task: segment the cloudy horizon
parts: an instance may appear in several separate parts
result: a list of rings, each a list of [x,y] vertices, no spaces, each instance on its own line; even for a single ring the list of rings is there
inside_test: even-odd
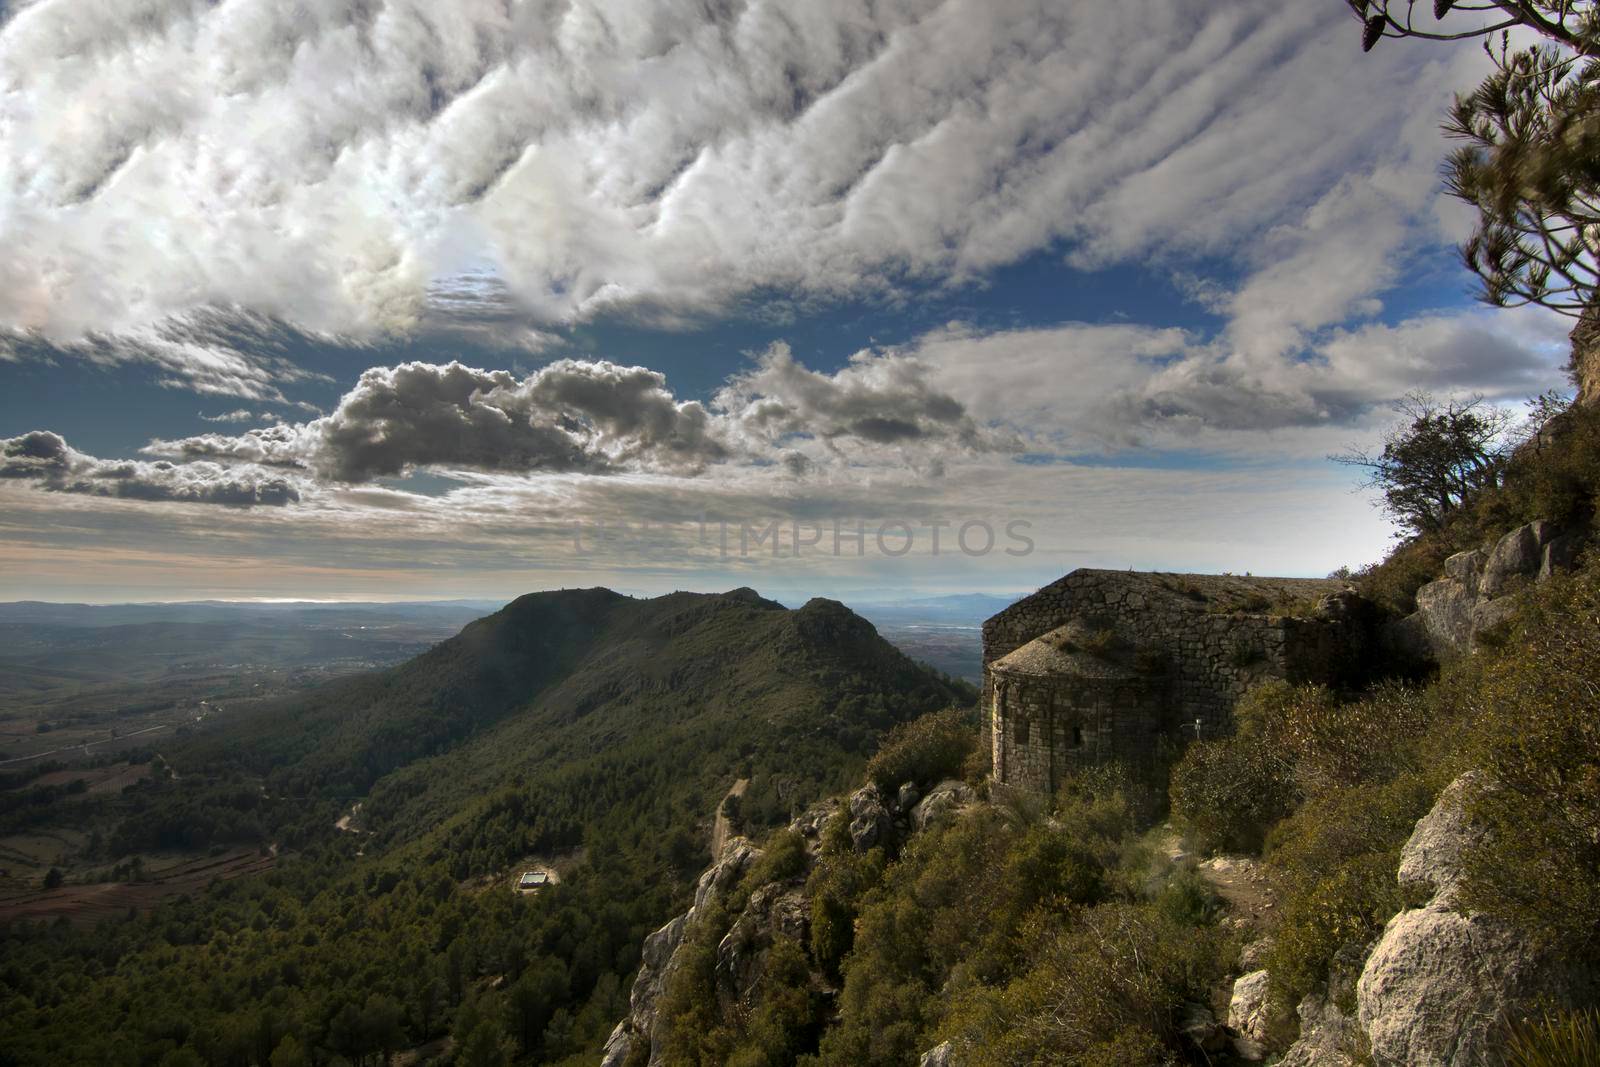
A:
[[[1398,399],[1417,389],[1509,405],[1564,384],[1568,321],[1547,311],[1482,308],[1454,251],[1472,219],[1440,190],[1443,109],[1487,67],[1479,49],[1394,40],[1364,56],[1343,4],[1143,0],[1117,5],[902,0],[884,5],[660,2],[333,2],[295,13],[265,0],[98,0],[92,20],[64,0],[0,6],[0,382],[0,599],[90,600],[507,598],[533,589],[592,584],[645,593],[749,585],[779,598],[1027,591],[1079,566],[1318,575],[1378,559],[1394,532],[1330,454],[1377,441]],[[832,552],[834,524],[863,536]]]

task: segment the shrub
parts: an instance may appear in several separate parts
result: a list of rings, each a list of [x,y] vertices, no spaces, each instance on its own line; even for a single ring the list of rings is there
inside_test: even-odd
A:
[[[868,764],[867,777],[888,797],[901,784],[908,781],[924,786],[958,774],[969,754],[976,747],[976,733],[966,713],[957,709],[947,709],[898,725],[892,729]]]
[[[1238,735],[1217,741],[1202,741],[1191,744],[1171,775],[1170,795],[1173,819],[1204,850],[1259,851],[1269,826],[1289,813],[1294,799],[1286,764],[1265,745],[1250,737]]]
[[[1118,650],[1119,642],[1116,632],[1109,628],[1102,628],[1094,631],[1082,639],[1080,645],[1083,652],[1101,658],[1109,658]]]
[[[764,885],[793,877],[805,871],[808,861],[808,855],[804,839],[799,833],[788,829],[783,829],[775,832],[766,840],[763,853],[745,876],[742,886],[747,893]]]
[[[1565,1067],[1600,1064],[1600,1009],[1591,1008],[1580,1012],[1561,1012],[1544,1016],[1537,1020],[1522,1020],[1510,1026],[1505,1051],[1509,1067]]]
[[[1596,683],[1600,652],[1600,561],[1593,561],[1571,576],[1552,580],[1530,600],[1516,641],[1500,654],[1475,656],[1448,679],[1447,691],[1467,715],[1469,762],[1485,771],[1491,784],[1468,800],[1473,814],[1488,828],[1480,846],[1468,855],[1467,904],[1511,918],[1534,936],[1600,958],[1600,690]]]
[[[1178,1011],[1185,1001],[1205,998],[1208,987],[1221,973],[1218,935],[1214,931],[1173,922],[1148,905],[1108,904],[1085,911],[1081,921],[1043,938],[1036,946],[1031,966],[1002,989],[973,988],[959,998],[940,1034],[954,1041],[960,1057],[986,1063],[1121,1064],[1160,1064],[1174,1062]]]
[[[1280,920],[1266,962],[1273,986],[1286,1004],[1294,1004],[1329,981],[1331,968],[1337,958],[1362,959],[1364,947],[1377,938],[1387,920],[1406,904],[1395,878],[1399,852],[1366,854],[1345,862],[1320,876],[1305,870],[1302,878],[1291,880],[1281,898]],[[1347,1003],[1340,1006],[1348,1010],[1354,1007]]]

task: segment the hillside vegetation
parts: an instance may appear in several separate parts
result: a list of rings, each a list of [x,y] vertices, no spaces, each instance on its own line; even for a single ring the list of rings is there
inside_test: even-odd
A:
[[[170,1064],[373,1063],[390,1051],[453,1033],[464,1063],[497,1063],[509,1055],[546,1061],[598,1048],[622,1007],[643,936],[681,906],[707,854],[709,818],[736,776],[782,805],[767,813],[756,803],[740,819],[748,829],[785,821],[794,807],[855,780],[885,728],[973,694],[910,662],[840,604],[817,600],[794,612],[747,592],[634,600],[601,589],[527,595],[403,667],[331,686],[198,735],[168,753],[181,776],[151,782],[99,815],[123,820],[117,833],[205,818],[207,798],[249,807],[248,826],[225,831],[279,846],[277,868],[93,931],[15,924],[5,930],[0,979],[0,1062]],[[528,897],[512,892],[515,863],[564,855],[562,882]],[[355,790],[367,796],[352,834],[331,826]]]
[[[1445,787],[1471,770],[1484,785],[1468,790],[1468,816],[1484,830],[1468,853],[1460,906],[1495,919],[1580,972],[1600,973],[1600,555],[1590,552],[1575,569],[1523,589],[1518,615],[1494,642],[1420,680],[1384,682],[1361,694],[1274,682],[1255,688],[1237,708],[1232,735],[1190,745],[1166,781],[1147,784],[1112,767],[1081,774],[1050,801],[1005,792],[984,781],[982,759],[966,764],[975,802],[903,841],[853,848],[846,803],[810,850],[786,830],[767,838],[763,858],[732,892],[695,916],[663,991],[656,1031],[664,1064],[909,1064],[946,1041],[952,1064],[1155,1065],[1215,1061],[1206,1026],[1195,1028],[1196,1007],[1223,1010],[1244,941],[1264,932],[1230,919],[1205,877],[1164,855],[1163,818],[1202,850],[1257,856],[1276,907],[1272,935],[1256,946],[1251,966],[1267,969],[1277,1021],[1266,1052],[1282,1052],[1295,1038],[1294,1007],[1307,997],[1329,996],[1336,1010],[1353,1015],[1356,977],[1389,918],[1416,903],[1396,879],[1401,849]],[[1397,617],[1451,552],[1476,547],[1527,520],[1549,517],[1566,530],[1592,531],[1600,476],[1600,414],[1577,408],[1516,455],[1500,478],[1442,526],[1404,544],[1359,581]],[[767,884],[800,894],[809,905],[809,936],[794,941],[774,931],[762,979],[749,993],[730,986],[727,946]],[[1492,1037],[1512,1063],[1589,1062],[1597,1054],[1591,1014],[1536,1014],[1527,1021],[1507,1017]],[[962,761],[950,758],[950,720],[933,718],[896,735],[875,760],[867,781],[885,797],[902,781],[924,790]]]

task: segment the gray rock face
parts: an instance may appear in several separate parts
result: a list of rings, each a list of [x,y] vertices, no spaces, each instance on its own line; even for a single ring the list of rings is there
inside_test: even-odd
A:
[[[1492,597],[1506,593],[1516,578],[1533,576],[1538,572],[1543,556],[1543,547],[1557,536],[1553,525],[1543,521],[1537,521],[1517,528],[1500,539],[1490,552],[1484,566],[1480,586],[1481,595]]]
[[[1480,833],[1469,824],[1464,808],[1469,791],[1482,785],[1483,776],[1475,770],[1460,777],[1442,792],[1431,810],[1416,825],[1401,854],[1397,878],[1402,887],[1427,895],[1437,905],[1448,906],[1455,902],[1462,876],[1466,853],[1479,839]]]
[[[1431,906],[1395,915],[1368,961],[1357,987],[1358,1016],[1370,1043],[1374,1063],[1399,1067],[1432,1067],[1493,1062],[1496,1033],[1512,1003],[1540,987],[1538,962],[1532,959],[1522,939],[1500,924],[1481,916],[1468,917],[1444,907]]]
[[[920,800],[920,795],[914,783],[905,781],[898,789],[895,802],[895,810],[902,813],[908,812]]]
[[[1481,834],[1465,810],[1465,800],[1484,780],[1474,773],[1463,776],[1444,791],[1429,814],[1419,821],[1404,849],[1396,876],[1403,886],[1433,895],[1427,906],[1400,912],[1389,921],[1379,942],[1366,961],[1356,987],[1358,1018],[1369,1042],[1373,1061],[1381,1067],[1444,1067],[1455,1064],[1497,1064],[1500,1025],[1508,1016],[1540,999],[1570,1004],[1592,986],[1592,977],[1551,952],[1536,950],[1517,930],[1488,915],[1457,912],[1466,856]]]
[[[850,833],[855,851],[863,854],[878,845],[886,845],[891,842],[894,828],[892,816],[875,786],[867,785],[852,795],[849,801],[849,810],[851,818]]]
[[[921,1055],[918,1067],[951,1067],[952,1059],[952,1045],[950,1041],[946,1041]]]
[[[1479,578],[1487,554],[1482,548],[1453,554],[1444,561],[1445,577],[1460,583],[1471,594],[1476,596],[1479,591]]]
[[[1574,532],[1555,537],[1544,547],[1538,574],[1538,581],[1548,580],[1555,572],[1573,569],[1577,564],[1579,553],[1583,546],[1583,537],[1578,533]]]
[[[1235,981],[1229,1007],[1228,1026],[1253,1040],[1262,1041],[1266,1039],[1271,1023],[1269,973],[1262,969],[1245,974]]]
[[[631,1051],[632,1041],[628,1019],[618,1023],[605,1044],[600,1067],[622,1067]]]
[[[910,815],[911,826],[916,832],[921,832],[952,814],[959,808],[972,800],[972,790],[965,783],[954,780],[945,780],[934,786],[924,798],[912,808]]]
[[[697,912],[733,887],[749,867],[765,853],[746,838],[736,837],[727,842],[719,860],[703,873],[697,883],[693,907],[648,936],[642,946],[640,970],[630,991],[629,1014],[608,1039],[603,1067],[619,1064],[627,1057],[635,1040],[648,1040],[651,1048],[649,1063],[653,1065],[660,1063],[660,1045],[655,1030],[657,1002],[672,972],[675,954]],[[621,1049],[620,1058],[612,1059],[616,1049]]]
[[[1472,614],[1478,598],[1462,582],[1451,578],[1446,578],[1423,585],[1416,593],[1417,613],[1421,618],[1428,642],[1436,649],[1452,654],[1464,653],[1469,647],[1472,630]]]
[[[1356,1067],[1365,1040],[1357,1023],[1320,994],[1303,999],[1297,1010],[1300,1021],[1300,1036],[1278,1062],[1278,1067]]]
[[[772,884],[758,889],[718,946],[715,970],[719,994],[731,1002],[743,1002],[762,977],[771,946],[777,938],[786,938],[804,944],[809,930],[809,906],[799,884]]]
[[[838,802],[832,798],[807,810],[793,820],[788,829],[806,839],[809,848],[815,847],[827,822],[839,808]]]
[[[749,867],[765,853],[745,838],[735,837],[726,842],[722,854],[714,865],[703,872],[697,883],[693,908],[689,914],[727,891],[735,885]]]
[[[1421,587],[1416,594],[1417,612],[1386,627],[1383,636],[1390,649],[1410,658],[1443,661],[1474,651],[1478,636],[1514,616],[1518,604],[1510,595],[1530,581],[1547,579],[1554,572],[1574,567],[1582,542],[1578,534],[1561,535],[1550,522],[1536,521],[1513,530],[1490,547],[1454,554],[1444,562],[1444,577]]]

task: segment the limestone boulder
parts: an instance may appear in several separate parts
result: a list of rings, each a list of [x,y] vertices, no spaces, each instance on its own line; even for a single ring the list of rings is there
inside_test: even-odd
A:
[[[973,792],[965,783],[954,780],[945,780],[932,788],[927,795],[912,808],[910,816],[911,825],[918,833],[941,821],[972,800]]]
[[[1540,565],[1537,577],[1539,581],[1546,581],[1557,571],[1567,571],[1576,567],[1579,554],[1584,546],[1584,539],[1580,533],[1574,532],[1557,536],[1544,546]]]
[[[1266,1041],[1272,1022],[1269,973],[1263,968],[1243,975],[1235,981],[1229,1005],[1228,1026],[1243,1035],[1257,1041]]]
[[[1497,599],[1480,599],[1473,607],[1471,618],[1471,638],[1473,647],[1478,647],[1490,631],[1509,621],[1516,615],[1520,606],[1520,599],[1516,597],[1502,597]]]
[[[952,1045],[950,1041],[946,1041],[921,1055],[918,1067],[951,1067],[952,1061]]]
[[[1506,927],[1483,916],[1466,916],[1440,905],[1404,911],[1390,920],[1378,945],[1370,955],[1357,986],[1358,1017],[1370,1045],[1373,1062],[1384,1067],[1438,1067],[1494,1062],[1497,1032],[1513,1005],[1546,986],[1542,966],[1520,937]]]
[[[894,827],[892,816],[875,786],[869,785],[855,792],[849,799],[850,825],[850,834],[855,852],[864,853],[877,846],[887,846],[892,842]]]
[[[1575,1004],[1593,988],[1593,976],[1556,950],[1540,949],[1506,922],[1485,914],[1468,914],[1458,911],[1467,858],[1481,839],[1482,830],[1471,819],[1468,801],[1475,790],[1487,787],[1484,779],[1474,772],[1454,781],[1418,823],[1403,850],[1396,876],[1402,886],[1419,895],[1432,895],[1427,906],[1403,911],[1390,919],[1378,944],[1367,957],[1356,985],[1357,1016],[1369,1044],[1372,1061],[1380,1067],[1444,1067],[1451,1064],[1496,1064],[1503,1021],[1535,1003]]]
[[[1297,1008],[1300,1024],[1300,1036],[1278,1062],[1278,1067],[1355,1067],[1360,1061],[1365,1040],[1358,1023],[1325,997],[1315,994],[1305,998]]]
[[[1392,620],[1382,625],[1378,635],[1381,647],[1392,657],[1402,662],[1424,663],[1437,661],[1440,657],[1436,651],[1424,615],[1419,611],[1399,619]]]
[[[1436,654],[1447,656],[1464,652],[1468,649],[1472,632],[1472,614],[1478,598],[1462,583],[1452,578],[1445,578],[1423,585],[1416,593],[1417,613],[1421,618],[1427,641]]]
[[[1459,583],[1475,597],[1479,591],[1479,583],[1487,553],[1482,548],[1457,553],[1447,558],[1444,563],[1444,576]]]
[[[1479,591],[1483,596],[1496,597],[1510,591],[1518,578],[1530,578],[1537,574],[1543,558],[1543,548],[1557,536],[1553,525],[1542,520],[1520,526],[1502,537],[1491,550],[1484,566]]]
[[[1460,776],[1442,792],[1431,809],[1416,825],[1401,854],[1396,877],[1402,887],[1439,905],[1447,906],[1454,903],[1462,880],[1467,852],[1481,840],[1481,832],[1468,821],[1466,805],[1472,791],[1483,786],[1484,778],[1478,771]]]

